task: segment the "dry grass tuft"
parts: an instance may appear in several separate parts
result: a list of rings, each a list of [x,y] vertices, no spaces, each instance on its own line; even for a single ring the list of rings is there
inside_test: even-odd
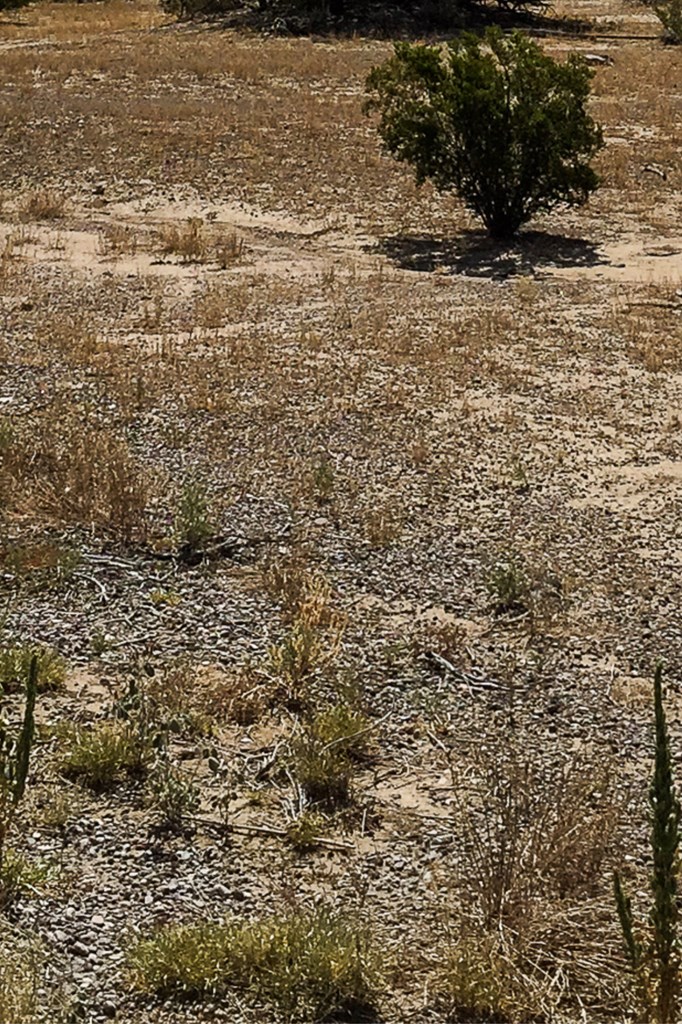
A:
[[[47,955],[36,937],[27,935],[4,921],[2,938],[0,942],[0,1021],[4,1024],[35,1024],[47,1020],[57,1023],[66,1019],[65,1008],[58,993],[49,990],[46,986]]]
[[[249,662],[234,668],[210,673],[207,678],[202,679],[199,705],[201,712],[209,721],[232,722],[242,726],[249,726],[260,720],[265,714],[272,699],[271,687],[263,677]]]
[[[102,256],[114,258],[126,255],[134,255],[138,250],[140,243],[140,232],[130,225],[115,223],[106,225],[99,233],[99,250]]]
[[[201,218],[191,217],[183,224],[170,224],[162,227],[158,233],[160,249],[164,255],[177,256],[184,263],[204,263],[215,262],[220,269],[226,269],[242,257],[244,250],[244,242],[235,231],[224,232],[208,227]]]
[[[204,223],[200,218],[190,218],[184,225],[180,226],[174,224],[163,227],[159,233],[161,252],[166,255],[179,256],[182,261],[190,263],[198,263],[207,262],[210,257],[210,246],[206,233]]]
[[[39,415],[7,427],[0,451],[0,491],[7,509],[24,522],[28,517],[100,528],[128,540],[143,536],[146,528],[145,512],[150,491],[151,476],[134,461],[125,443],[85,416],[79,417],[76,411],[52,406]]]
[[[613,916],[608,860],[614,846],[621,806],[611,782],[608,765],[587,760],[543,763],[537,753],[525,754],[498,747],[480,752],[468,777],[466,797],[458,795],[459,815],[456,827],[466,836],[457,879],[460,931],[446,952],[440,988],[454,1020],[474,1015],[483,1020],[524,1021],[556,1015],[559,1009],[583,999],[601,1013],[609,1004],[609,991],[625,992],[621,949]]]
[[[49,189],[41,189],[32,192],[23,198],[19,205],[18,211],[21,218],[26,221],[46,221],[62,219],[67,213],[67,199],[62,193]]]

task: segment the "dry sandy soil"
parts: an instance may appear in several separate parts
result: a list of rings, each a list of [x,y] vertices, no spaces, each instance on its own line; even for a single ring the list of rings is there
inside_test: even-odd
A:
[[[584,209],[548,215],[505,251],[489,245],[455,199],[415,187],[407,170],[385,158],[361,103],[365,73],[391,50],[385,41],[263,38],[173,24],[148,3],[35,5],[0,18],[0,578],[5,648],[38,643],[57,650],[67,668],[64,683],[38,697],[39,734],[30,785],[10,843],[44,871],[6,910],[43,976],[32,1009],[3,1019],[66,1019],[140,1021],[274,1019],[277,1012],[229,994],[219,1002],[161,1002],[133,990],[124,958],[135,936],[166,922],[236,914],[250,919],[323,900],[369,921],[382,954],[381,1020],[443,1021],[463,1011],[446,966],[453,949],[474,950],[468,970],[490,976],[490,936],[505,950],[506,1019],[623,1020],[631,1008],[610,892],[610,868],[623,863],[645,913],[646,783],[650,760],[651,676],[657,659],[667,666],[669,717],[680,750],[682,524],[682,246],[679,141],[682,124],[682,52],[660,43],[656,18],[635,3],[588,0],[554,12],[591,21],[591,35],[542,35],[549,53],[585,52],[610,58],[595,71],[593,114],[604,126],[603,185]],[[180,719],[166,761],[202,798],[176,831],[163,828],[163,809],[147,781],[122,778],[107,793],[94,793],[64,770],[74,722],[88,729],[117,714],[132,678],[163,721]],[[317,844],[303,852],[292,841],[291,823],[310,811],[294,748],[314,712],[344,702],[365,726],[346,804],[316,808]],[[501,852],[505,827],[521,836],[514,854]],[[491,892],[501,890],[505,907],[487,915]],[[191,523],[199,527],[198,554],[186,542]],[[16,693],[5,700],[11,718],[22,706]]]

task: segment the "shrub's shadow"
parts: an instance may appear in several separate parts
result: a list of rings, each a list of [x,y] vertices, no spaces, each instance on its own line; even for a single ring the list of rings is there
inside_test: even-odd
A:
[[[515,275],[529,274],[544,267],[591,267],[606,264],[608,260],[595,243],[586,240],[538,231],[525,232],[512,242],[495,242],[481,231],[462,232],[456,239],[440,238],[433,236],[394,236],[382,238],[372,250],[381,252],[402,269],[421,272],[445,271],[471,276],[502,279]]]
[[[320,41],[338,38],[355,38],[358,34],[372,38],[392,40],[443,41],[464,30],[480,31],[490,25],[498,25],[506,30],[520,28],[529,33],[581,36],[594,31],[594,25],[587,19],[556,17],[545,0],[499,0],[491,7],[483,0],[358,0],[327,0],[318,4],[297,0],[186,0],[189,15],[205,19],[203,27],[221,30],[236,28],[273,33],[279,35],[311,35]]]

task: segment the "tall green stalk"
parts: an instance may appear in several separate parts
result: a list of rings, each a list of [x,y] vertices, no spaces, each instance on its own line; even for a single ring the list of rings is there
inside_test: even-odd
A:
[[[679,996],[679,970],[680,966],[678,932],[677,886],[680,809],[673,783],[669,737],[663,704],[662,689],[662,666],[656,668],[654,683],[655,729],[655,769],[649,795],[652,817],[651,842],[653,861],[651,884],[653,903],[650,914],[657,979],[657,1019],[661,1024],[676,1021]]]
[[[22,724],[18,737],[9,735],[4,725],[0,725],[0,885],[2,877],[7,840],[18,805],[24,795],[29,768],[30,755],[35,733],[35,707],[38,685],[38,657],[34,654],[30,664],[26,687],[26,699]]]
[[[655,752],[654,774],[649,788],[652,864],[650,884],[653,899],[648,919],[651,933],[645,946],[637,937],[630,899],[623,890],[620,874],[614,871],[614,895],[628,958],[635,980],[636,995],[644,1019],[660,1024],[677,1024],[680,999],[680,946],[678,929],[679,917],[677,905],[679,830],[681,810],[674,787],[670,742],[663,703],[662,680],[663,670],[660,664],[656,669],[654,679]]]

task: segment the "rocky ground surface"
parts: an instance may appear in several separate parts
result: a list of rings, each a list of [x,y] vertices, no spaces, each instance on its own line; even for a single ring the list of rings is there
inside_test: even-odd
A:
[[[11,842],[42,870],[5,911],[16,928],[42,941],[44,982],[83,1020],[160,1021],[267,1019],[275,1012],[237,996],[200,1002],[153,1001],[132,991],[125,957],[136,937],[166,922],[235,915],[249,919],[324,900],[371,921],[384,955],[387,979],[379,1011],[382,1020],[445,1020],[438,979],[446,948],[475,920],[486,871],[472,853],[470,804],[477,792],[495,822],[499,793],[479,788],[512,756],[535,795],[550,794],[562,821],[594,815],[594,864],[564,893],[546,881],[527,898],[535,960],[566,989],[553,1005],[556,1019],[622,1019],[629,1007],[610,889],[611,865],[624,864],[643,893],[653,668],[664,661],[673,743],[680,748],[682,406],[678,135],[680,53],[657,43],[657,19],[629,4],[580,5],[603,33],[584,38],[542,37],[551,52],[597,52],[594,112],[605,126],[604,185],[584,211],[554,213],[505,250],[489,245],[453,199],[415,188],[406,171],[383,157],[361,103],[364,74],[389,51],[386,42],[246,38],[172,25],[151,8],[107,5],[39,5],[0,20],[0,390],[2,639],[7,648],[39,643],[57,651],[67,667],[62,685],[38,697],[39,734],[29,790]],[[65,722],[90,726],[120,713],[130,683],[162,687],[156,713],[183,718],[168,744],[172,761],[200,792],[200,804],[173,833],[142,779],[95,794],[64,772]],[[290,744],[311,711],[343,700],[368,715],[368,743],[354,770],[350,804],[324,812],[325,828],[313,851],[296,850],[285,831],[306,802],[290,769]],[[311,668],[292,684],[275,656],[293,630],[283,569],[323,595]],[[558,781],[572,764],[589,790],[589,800]],[[191,516],[207,527],[196,545],[186,543]],[[22,702],[13,692],[5,711],[16,722]]]

